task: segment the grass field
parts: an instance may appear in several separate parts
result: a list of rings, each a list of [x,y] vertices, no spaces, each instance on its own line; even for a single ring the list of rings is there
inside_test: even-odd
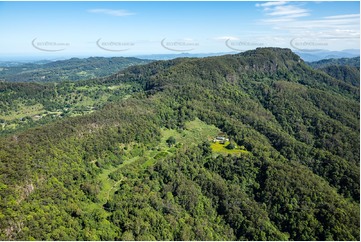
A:
[[[125,165],[130,164],[137,160],[140,157],[134,157],[125,161],[121,164],[117,166],[112,166],[106,169],[103,169],[102,173],[98,176],[99,182],[100,180],[102,184],[102,188],[97,196],[100,201],[101,204],[104,204],[109,198],[115,192],[117,188],[117,184],[118,186],[122,180],[115,181],[109,178],[109,174],[123,168]]]
[[[176,140],[176,142],[185,145],[195,145],[203,142],[212,140],[220,131],[218,128],[213,125],[208,125],[200,120],[198,119],[194,119],[196,120],[185,123],[185,129],[180,131],[172,129],[163,129],[162,132],[161,147],[167,146],[166,141],[169,137],[173,136]]]
[[[128,84],[119,84],[121,85],[117,85],[109,86],[108,89],[113,90],[125,88],[129,88],[132,86]]]
[[[19,107],[18,111],[13,111],[8,115],[0,115],[0,119],[7,120],[5,121],[10,121],[15,119],[19,119],[28,116],[33,116],[45,111],[42,104],[37,104],[29,106],[21,105],[20,104],[20,109]]]
[[[244,154],[249,153],[245,149],[237,147],[236,148],[231,150],[226,148],[226,146],[231,142],[227,142],[224,144],[217,142],[211,144],[212,151],[215,153],[228,155],[229,154],[233,155]]]

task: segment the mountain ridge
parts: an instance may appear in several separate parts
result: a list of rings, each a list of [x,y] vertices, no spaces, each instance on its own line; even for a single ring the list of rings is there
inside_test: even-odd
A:
[[[0,175],[0,197],[6,202],[0,205],[5,216],[0,216],[0,239],[126,240],[359,240],[359,158],[359,88],[332,77],[321,71],[314,70],[287,49],[265,48],[239,54],[199,59],[190,58],[154,62],[140,66],[133,66],[114,75],[91,81],[104,87],[135,85],[139,88],[129,97],[106,103],[96,111],[81,116],[69,117],[37,127],[0,137]],[[221,132],[228,137],[236,149],[223,155],[216,148],[209,130]],[[171,137],[176,140],[174,145],[166,143]],[[91,85],[86,81],[79,81],[76,85]]]
[[[106,76],[132,65],[149,63],[149,60],[144,60],[132,57],[112,57],[108,58],[102,57],[90,57],[88,58],[73,58],[66,60],[61,60],[42,63],[28,63],[11,67],[3,67],[0,71],[0,78],[12,82],[52,82],[71,81],[75,81]]]
[[[158,61],[154,62],[153,66],[161,65],[164,68],[168,68],[174,65],[182,65],[187,66],[184,68],[202,68],[202,65],[206,67],[207,71],[210,73],[215,70],[220,66],[224,67],[225,71],[229,70],[230,73],[223,73],[222,79],[231,73],[239,76],[245,75],[258,78],[262,75],[268,75],[267,78],[276,78],[273,76],[282,76],[286,79],[291,80],[292,76],[289,75],[289,72],[296,72],[298,71],[307,72],[307,74],[317,75],[318,80],[313,79],[312,83],[307,81],[304,83],[315,86],[322,87],[319,81],[325,82],[324,84],[334,87],[357,97],[359,96],[357,87],[356,89],[350,84],[331,77],[322,72],[320,72],[311,68],[303,62],[301,58],[289,49],[279,48],[258,48],[255,50],[248,51],[237,54],[221,56],[222,57],[206,57],[201,59],[193,58],[182,58],[166,61]],[[123,76],[120,81],[130,78],[131,79],[136,77],[136,75],[131,76],[121,71],[119,73],[104,79],[107,80],[111,80]],[[135,73],[140,71],[143,67],[135,67],[129,69],[128,73],[131,72]],[[207,63],[214,68],[209,68],[201,63]],[[304,81],[301,76],[298,76],[298,82]],[[210,74],[203,74],[203,78]],[[150,81],[147,85],[153,85]],[[225,67],[225,62],[229,66]]]

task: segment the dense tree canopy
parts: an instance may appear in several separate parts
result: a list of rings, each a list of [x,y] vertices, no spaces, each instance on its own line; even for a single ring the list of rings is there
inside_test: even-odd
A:
[[[239,54],[199,59],[189,58],[155,62],[140,66],[133,66],[110,77],[74,84],[81,89],[119,86],[126,87],[118,99],[104,100],[95,111],[80,115],[67,116],[3,135],[0,140],[0,239],[5,240],[245,240],[360,240],[359,169],[359,87],[310,67],[288,49],[264,48]],[[0,92],[3,104],[20,98],[45,105],[52,99],[56,85],[17,84],[2,83]],[[235,147],[222,153],[216,151],[211,131],[216,134],[222,132],[232,141]],[[66,98],[67,93],[77,89],[57,89],[59,101]],[[90,92],[89,97],[94,98],[94,93]]]
[[[309,65],[313,67],[321,70],[325,72],[329,75],[335,78],[351,84],[355,86],[360,86],[360,60],[359,56],[354,58],[329,59],[308,63]]]

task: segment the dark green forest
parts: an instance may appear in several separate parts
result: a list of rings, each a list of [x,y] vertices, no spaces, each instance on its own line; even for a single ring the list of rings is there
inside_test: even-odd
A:
[[[360,142],[359,85],[311,67],[289,49],[259,48],[238,54],[203,58],[183,58],[133,66],[107,77],[71,83],[0,83],[0,102],[3,124],[18,119],[27,107],[34,106],[34,113],[25,113],[32,119],[25,123],[16,123],[13,129],[3,129],[0,141],[0,240],[342,240],[360,241]],[[80,99],[88,100],[93,112],[76,112],[83,103]],[[216,135],[226,136],[230,143],[226,146],[213,141]],[[45,115],[41,120],[33,121],[34,116],[38,111]],[[60,112],[59,117],[52,119],[48,112]]]
[[[316,68],[325,72],[329,75],[335,78],[351,84],[356,86],[360,86],[360,59],[361,58],[358,57],[354,58],[348,58],[332,59],[328,59],[315,62],[308,63],[310,66]]]
[[[336,58],[326,59],[322,60],[313,62],[309,62],[306,64],[310,65],[310,66],[318,69],[330,66],[346,66],[359,68],[360,66],[360,59],[359,57],[356,57],[352,58],[344,58],[334,59]]]

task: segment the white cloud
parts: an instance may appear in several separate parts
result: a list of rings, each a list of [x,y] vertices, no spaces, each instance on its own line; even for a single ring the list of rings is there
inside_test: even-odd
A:
[[[305,9],[295,6],[289,5],[285,5],[287,6],[277,6],[272,9],[268,10],[268,11],[267,15],[272,16],[286,16],[290,18],[296,18],[306,16],[310,15],[309,14],[309,10]]]
[[[358,19],[360,18],[360,14],[349,14],[347,15],[338,15],[325,17],[325,19],[343,19],[354,18]]]
[[[115,10],[117,9],[89,9],[88,12],[93,13],[97,13],[109,15],[119,17],[121,17],[133,15],[136,13],[129,12],[128,10],[121,9]]]
[[[212,39],[219,41],[234,40],[239,40],[239,38],[231,36],[219,36],[221,37],[216,37]]]
[[[320,19],[308,20],[295,20],[288,22],[283,23],[282,25],[284,29],[289,29],[291,30],[296,28],[297,29],[324,29],[330,31],[330,30],[335,31],[333,30],[342,29],[344,33],[345,32],[359,32],[359,25],[360,27],[359,17],[342,17],[342,15],[338,15],[340,16],[335,16],[325,17]]]
[[[268,2],[260,4],[258,3],[257,2],[256,7],[269,7],[283,5],[287,3],[288,2],[280,1],[278,2]]]
[[[282,2],[282,4],[258,4],[257,7],[261,7],[265,17],[258,22],[261,24],[270,26],[273,30],[288,36],[291,40],[306,40],[312,43],[317,42],[326,44],[325,48],[341,49],[345,47],[346,43],[349,47],[358,48],[360,41],[360,14],[346,14],[321,17],[312,16],[310,10],[305,7],[306,3],[292,2]],[[280,41],[270,41],[276,44]],[[286,39],[283,43],[287,43]],[[307,16],[309,18],[303,18]]]
[[[265,2],[267,3],[260,4],[256,4],[256,7],[261,7],[267,16],[270,16],[276,18],[276,19],[271,19],[272,22],[278,22],[283,21],[282,18],[285,21],[289,21],[289,19],[293,19],[308,16],[310,15],[309,10],[301,7],[301,6],[286,2]]]

